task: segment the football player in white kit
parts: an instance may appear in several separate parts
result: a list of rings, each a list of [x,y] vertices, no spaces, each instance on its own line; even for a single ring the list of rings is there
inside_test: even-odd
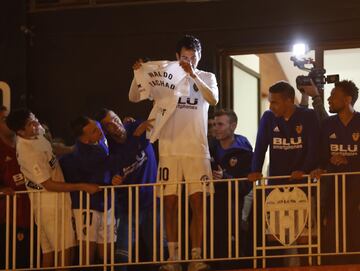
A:
[[[191,253],[193,259],[202,259],[203,221],[203,186],[202,182],[213,178],[210,163],[210,156],[207,137],[208,113],[209,105],[215,106],[218,101],[218,89],[215,75],[209,72],[201,71],[196,68],[201,57],[201,45],[198,39],[187,34],[178,43],[176,49],[176,56],[180,65],[189,76],[190,86],[190,95],[179,97],[176,109],[161,130],[159,137],[159,156],[158,181],[166,184],[164,190],[165,222],[169,253],[169,260],[176,261],[178,257],[178,190],[180,186],[176,185],[169,185],[169,183],[176,182],[183,180],[190,182],[188,186],[189,198],[192,216],[190,225]],[[140,102],[140,96],[136,82],[133,82],[128,95],[131,102]],[[209,265],[199,261],[188,264],[188,271],[207,270]],[[162,266],[160,270],[181,270],[181,264],[167,264]],[[140,68],[141,60],[133,65],[134,70]],[[207,192],[213,192],[212,186],[207,185]]]
[[[17,140],[16,144],[17,158],[21,170],[26,179],[26,186],[29,191],[45,191],[40,194],[36,193],[30,198],[36,222],[40,236],[40,243],[42,251],[42,267],[50,267],[54,266],[54,253],[57,248],[59,251],[59,259],[61,259],[61,251],[64,247],[64,266],[72,265],[71,260],[70,249],[76,245],[75,235],[72,222],[71,200],[69,194],[65,193],[64,197],[53,192],[62,192],[83,191],[92,194],[101,190],[97,184],[85,183],[65,183],[62,171],[58,162],[54,154],[50,143],[41,133],[41,129],[40,124],[34,114],[26,109],[19,109],[11,112],[8,116],[6,121],[9,128],[17,134]],[[64,222],[62,216],[63,207],[64,209]]]

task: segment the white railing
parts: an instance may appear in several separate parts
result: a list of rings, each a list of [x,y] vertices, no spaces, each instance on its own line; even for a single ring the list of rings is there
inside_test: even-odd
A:
[[[267,185],[268,180],[288,179],[289,176],[266,177],[258,183],[253,183],[253,223],[252,227],[253,247],[252,255],[244,256],[240,254],[240,243],[243,237],[240,233],[240,210],[239,183],[248,180],[244,178],[202,182],[203,192],[203,261],[210,263],[216,261],[252,261],[253,267],[265,267],[271,258],[284,258],[307,257],[309,265],[321,264],[322,256],[360,254],[360,249],[356,251],[349,251],[347,241],[347,218],[346,214],[347,206],[346,181],[350,178],[358,177],[360,183],[360,171],[350,173],[325,174],[320,181],[313,180],[306,176],[306,181],[297,184],[277,185]],[[110,233],[112,241],[115,233],[115,196],[117,190],[128,190],[128,220],[129,230],[128,235],[132,236],[131,226],[135,221],[135,243],[133,248],[132,238],[128,236],[128,262],[120,262],[115,257],[115,244],[110,242],[110,252],[107,246],[103,246],[104,259],[102,264],[90,264],[89,252],[90,248],[89,234],[85,235],[87,239],[78,241],[78,256],[71,266],[65,266],[65,253],[54,253],[54,266],[58,269],[101,267],[105,270],[115,270],[117,266],[127,265],[160,264],[167,262],[165,256],[167,251],[163,244],[166,235],[165,231],[164,208],[164,183],[158,184],[110,186],[103,187],[104,199],[104,213],[108,208],[108,198],[111,197],[111,221],[110,232],[104,231],[104,243]],[[34,200],[41,201],[40,194],[47,192],[31,191],[21,191],[12,196],[0,195],[6,198],[6,238],[0,242],[5,242],[5,253],[0,256],[5,258],[5,270],[49,270],[55,267],[45,268],[41,266],[40,230],[35,235],[34,210]],[[145,186],[154,186],[153,193],[152,243],[153,254],[150,261],[142,262],[140,258],[139,235],[140,189]],[[16,232],[17,223],[16,218],[18,196],[25,193],[29,195],[31,205],[30,223],[29,266],[25,268],[17,268],[17,258],[22,257],[16,250],[17,237]],[[227,239],[227,257],[217,257],[214,249],[217,244],[214,235],[214,227],[217,223],[221,223],[214,214],[214,198],[218,194],[206,193],[208,184],[221,184],[227,188],[227,198],[222,199],[227,205]],[[176,184],[178,188],[178,258],[180,263],[193,261],[189,255],[190,240],[189,235],[189,206],[188,187],[191,182]],[[326,252],[322,251],[321,215],[323,209],[332,206],[321,206],[321,187],[328,181],[325,177],[334,178],[333,203],[335,230],[334,247],[328,248]],[[65,199],[66,193],[57,193],[58,200],[56,204],[62,204],[62,209],[57,205],[55,217],[55,232],[62,231],[62,237],[60,241],[56,236],[55,251],[64,251],[65,247]],[[88,218],[90,213],[90,195],[79,191],[80,213],[86,212]],[[40,208],[36,208],[37,216],[37,228],[41,228],[42,222]],[[80,218],[80,230],[85,226],[89,229],[90,219],[85,220],[85,225]],[[107,215],[103,215],[103,225],[108,225]],[[284,251],[277,255],[272,255],[271,251]],[[86,206],[82,206],[84,196],[86,200]],[[61,228],[58,227],[58,219],[61,219]],[[10,209],[12,209],[12,221],[10,221]],[[295,248],[303,252],[294,252]],[[85,251],[85,262],[82,256]]]

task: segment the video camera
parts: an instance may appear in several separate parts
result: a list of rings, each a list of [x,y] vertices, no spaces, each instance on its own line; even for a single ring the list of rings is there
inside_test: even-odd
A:
[[[311,85],[311,80],[312,80],[318,89],[323,89],[323,86],[328,83],[334,83],[339,82],[339,76],[338,74],[325,76],[326,70],[322,68],[316,68],[314,59],[309,58],[305,58],[299,59],[294,56],[293,56],[289,59],[294,63],[294,67],[295,66],[302,70],[307,71],[309,72],[307,76],[301,75],[296,77],[296,83],[299,90],[302,91],[301,86],[307,86]],[[310,69],[304,65],[311,65]]]

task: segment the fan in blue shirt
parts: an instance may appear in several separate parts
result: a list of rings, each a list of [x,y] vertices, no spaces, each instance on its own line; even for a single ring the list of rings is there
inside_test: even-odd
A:
[[[64,175],[66,181],[74,183],[86,181],[86,182],[101,185],[111,185],[111,179],[114,174],[113,169],[115,166],[115,161],[109,154],[107,143],[102,131],[99,123],[85,116],[81,116],[71,123],[72,130],[77,139],[74,152],[63,157],[60,162]],[[103,249],[104,241],[107,243],[110,250],[110,244],[115,241],[116,236],[116,232],[112,235],[109,231],[111,228],[111,223],[115,223],[115,218],[111,218],[111,193],[108,192],[107,211],[104,210],[104,204],[105,200],[103,191],[90,195],[90,205],[89,218],[87,218],[86,206],[86,195],[83,196],[83,210],[80,214],[80,204],[79,193],[71,192],[72,206],[74,212],[77,237],[84,242],[89,234],[90,248],[90,255],[95,255],[96,249],[99,253],[100,260],[103,260]],[[108,223],[104,228],[103,222],[106,215]],[[96,262],[95,257],[90,256],[90,263]],[[108,231],[107,236],[107,240],[103,240],[105,230]],[[89,229],[87,226],[87,219],[89,219]],[[111,239],[113,235],[115,239]],[[85,259],[85,251],[83,259]]]
[[[106,133],[109,145],[110,154],[118,157],[118,170],[123,177],[113,180],[113,185],[132,184],[142,184],[155,183],[157,174],[157,164],[153,148],[149,141],[146,138],[145,131],[151,127],[151,121],[132,121],[122,124],[121,119],[112,111],[107,109],[103,109],[98,113],[97,118],[101,123],[103,128]],[[146,257],[145,261],[152,260],[153,246],[152,241],[153,231],[153,186],[144,186],[140,188],[139,195],[139,242],[142,243]],[[117,210],[117,214],[119,221],[119,225],[117,231],[118,235],[116,255],[121,262],[128,262],[128,197],[129,195],[128,188],[124,189],[120,187],[117,192],[119,202]],[[134,244],[134,235],[135,226],[133,223],[132,228],[133,235],[131,239]],[[125,265],[121,270],[127,270]],[[132,208],[135,208],[135,200]],[[134,201],[136,196],[133,196]],[[133,218],[134,223],[136,218]]]

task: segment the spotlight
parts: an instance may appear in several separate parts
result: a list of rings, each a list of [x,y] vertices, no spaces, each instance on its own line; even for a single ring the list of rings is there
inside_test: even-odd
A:
[[[292,51],[294,56],[299,58],[300,57],[304,57],[308,50],[307,49],[307,45],[304,43],[298,43],[293,45],[293,49]]]

